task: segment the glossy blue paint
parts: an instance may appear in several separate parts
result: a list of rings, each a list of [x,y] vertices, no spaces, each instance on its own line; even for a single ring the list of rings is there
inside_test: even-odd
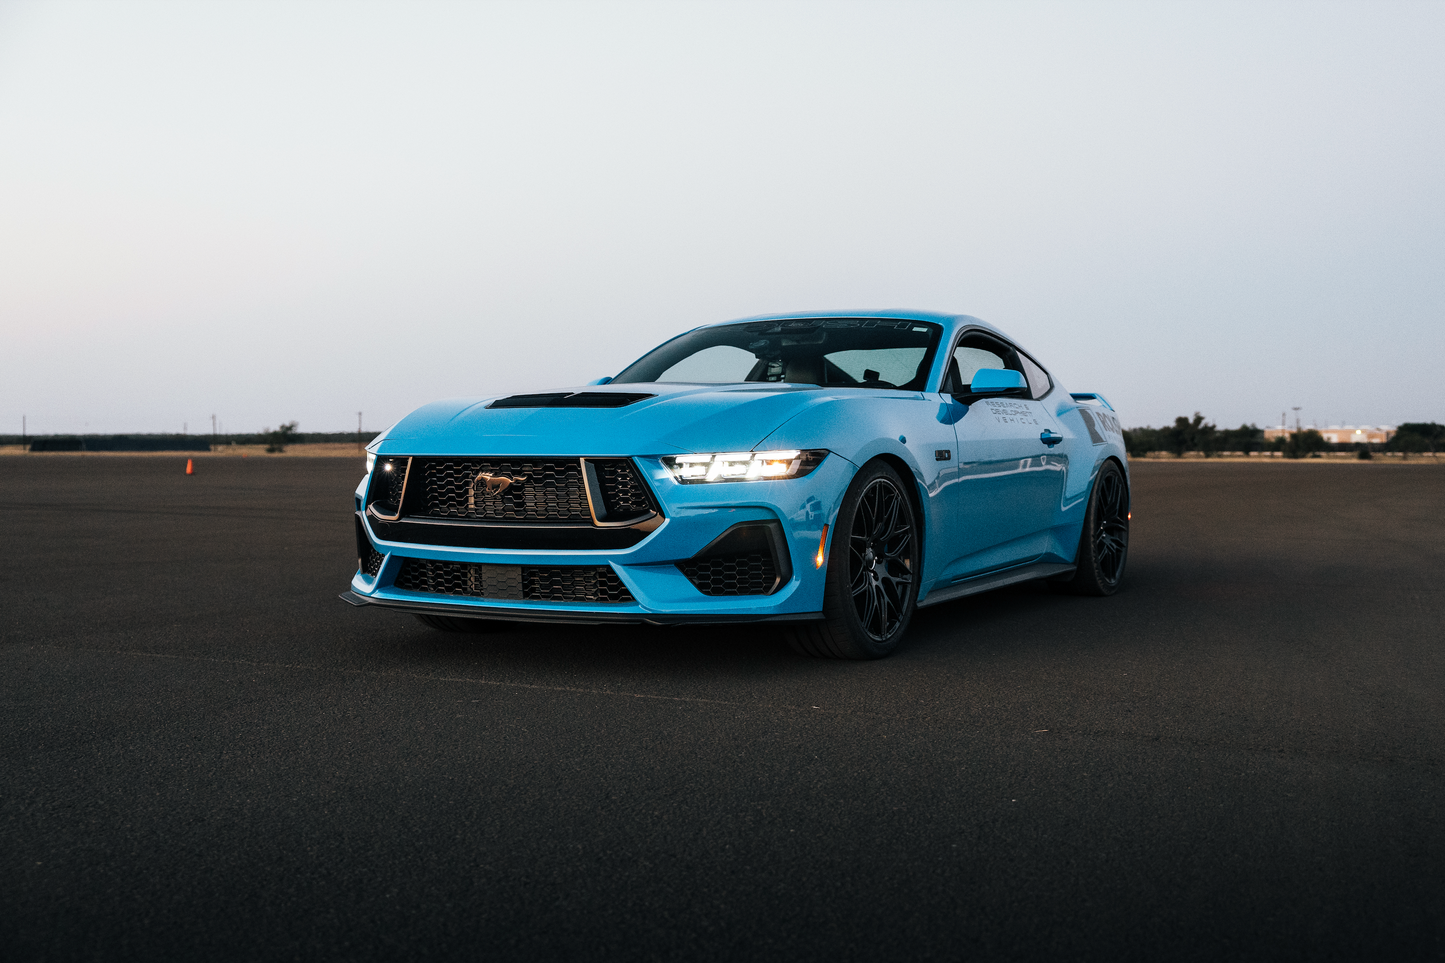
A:
[[[813,564],[824,525],[834,525],[843,494],[861,465],[886,458],[912,484],[924,528],[920,599],[933,589],[1029,562],[1073,562],[1093,480],[1104,460],[1114,459],[1128,473],[1119,424],[1111,408],[1096,394],[1071,395],[1056,382],[1043,398],[954,396],[939,392],[953,343],[965,332],[979,330],[1010,341],[997,329],[970,316],[893,310],[806,312],[741,320],[870,316],[941,324],[943,337],[924,391],[762,383],[719,385],[594,382],[589,391],[653,394],[650,398],[617,408],[486,408],[492,397],[430,403],[404,418],[371,448],[382,455],[630,456],[644,473],[667,520],[632,548],[594,551],[510,551],[379,542],[367,529],[386,561],[376,579],[357,572],[351,590],[375,601],[423,601],[451,606],[460,613],[484,614],[487,607],[588,612],[587,604],[498,602],[406,592],[392,585],[403,556],[505,564],[609,563],[637,600],[635,605],[605,605],[605,612],[639,615],[764,617],[820,611],[824,573]],[[708,597],[698,592],[676,567],[735,523],[776,519],[782,524],[794,571],[790,582],[769,596]],[[683,485],[672,479],[660,458],[674,453],[826,448],[831,453],[813,473],[797,479]],[[984,382],[1009,387],[1027,386],[1018,372],[983,369]]]
[[[973,376],[969,391],[976,393],[994,393],[1027,388],[1027,381],[1021,372],[1005,369],[981,368]]]

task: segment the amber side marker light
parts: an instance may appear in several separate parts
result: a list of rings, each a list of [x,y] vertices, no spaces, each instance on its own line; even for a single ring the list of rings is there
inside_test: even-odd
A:
[[[1131,511],[1127,513],[1126,520],[1131,521],[1132,521],[1132,511]]]
[[[825,549],[829,526],[825,524],[822,530],[818,550],[815,559],[815,568],[822,568],[825,558]]]

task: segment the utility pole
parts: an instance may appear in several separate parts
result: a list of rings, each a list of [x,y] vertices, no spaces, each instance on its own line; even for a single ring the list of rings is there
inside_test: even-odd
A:
[[[1296,432],[1300,432],[1301,428],[1300,420],[1298,412],[1301,410],[1301,406],[1293,406],[1292,409],[1296,414]]]
[[[358,411],[358,423],[357,436],[358,452],[363,451],[362,422],[362,412]]]
[[[27,430],[27,416],[22,414],[22,449],[28,451]]]
[[[213,450],[218,446],[217,424],[216,415],[213,413],[211,417],[213,430],[213,442],[212,446]]]

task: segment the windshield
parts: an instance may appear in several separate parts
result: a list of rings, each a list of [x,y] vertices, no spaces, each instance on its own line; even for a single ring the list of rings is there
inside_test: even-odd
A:
[[[620,373],[612,383],[674,382],[712,384],[751,382],[773,382],[872,388],[924,389],[941,333],[940,325],[920,321],[870,318],[826,318],[747,322],[698,329],[659,346]]]

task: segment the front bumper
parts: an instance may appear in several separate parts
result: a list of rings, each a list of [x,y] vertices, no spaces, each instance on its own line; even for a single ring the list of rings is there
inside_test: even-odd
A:
[[[368,516],[363,515],[364,534],[382,559],[374,577],[359,570],[342,598],[354,605],[379,605],[422,613],[531,621],[683,623],[813,619],[821,616],[825,570],[816,564],[824,526],[831,524],[856,466],[832,453],[812,473],[797,479],[684,485],[675,481],[657,458],[634,458],[662,507],[665,520],[637,544],[626,548],[589,550],[503,549],[382,541]],[[614,603],[499,600],[413,591],[397,587],[395,581],[406,558],[514,566],[609,565],[630,593],[634,601]],[[792,575],[769,595],[705,596],[678,567],[735,525],[753,522],[780,524]]]

